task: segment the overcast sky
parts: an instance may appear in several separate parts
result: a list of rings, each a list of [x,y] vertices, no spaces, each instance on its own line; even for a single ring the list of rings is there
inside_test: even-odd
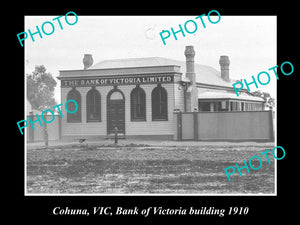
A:
[[[44,35],[41,40],[38,34],[33,36],[37,39],[33,43],[29,36],[25,42],[25,73],[31,73],[36,65],[44,65],[55,78],[59,75],[59,70],[70,70],[83,69],[83,54],[88,53],[93,55],[94,64],[103,60],[125,58],[152,57],[163,57],[185,61],[184,51],[186,45],[193,45],[196,53],[195,62],[204,65],[209,65],[220,71],[219,61],[220,55],[228,55],[230,60],[230,79],[249,79],[252,75],[256,76],[260,71],[266,71],[277,64],[276,59],[276,16],[222,16],[220,22],[216,24],[209,23],[206,17],[203,17],[206,25],[205,30],[202,26],[200,20],[195,17],[208,12],[204,12],[198,15],[190,16],[78,16],[78,22],[72,26],[65,23],[64,16],[60,19],[63,27],[62,31],[57,22],[53,21],[55,28],[54,33],[48,36]],[[167,40],[164,46],[159,34],[163,30],[169,30],[172,26],[176,32],[179,24],[183,25],[188,20],[194,20],[198,25],[198,30],[193,34],[186,33],[185,38],[178,32],[178,41],[171,37]],[[45,22],[50,21],[59,15],[51,16],[25,16],[25,32],[29,29],[33,32]],[[276,77],[271,74],[271,81],[268,85],[259,87],[261,90],[269,92],[272,97],[276,97]],[[60,83],[57,79],[58,83],[55,95],[57,102],[60,103]],[[49,24],[45,28],[50,32]],[[75,21],[73,16],[69,22]],[[256,86],[251,85],[254,91]],[[213,16],[211,20],[217,20]]]

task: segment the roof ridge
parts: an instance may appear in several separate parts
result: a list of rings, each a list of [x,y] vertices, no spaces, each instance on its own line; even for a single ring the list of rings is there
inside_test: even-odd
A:
[[[184,63],[185,61],[186,60],[181,60],[164,57],[154,56],[150,56],[148,57],[142,57],[126,58],[108,59],[103,60],[96,63],[91,66],[92,68],[95,65],[99,64],[103,62],[110,62],[115,61],[113,62],[122,61],[139,60],[149,59],[153,59],[160,65],[164,65],[157,59],[160,59],[172,61]],[[202,64],[195,62],[195,66],[196,65],[202,66],[207,68],[211,68],[215,70],[217,70],[211,66]]]
[[[142,59],[157,58],[161,58],[163,57],[158,57],[152,56],[154,57],[141,57],[127,58],[122,58],[112,59],[108,59],[100,61],[100,62],[107,61],[122,61],[127,60],[125,61],[132,60],[138,60]]]
[[[184,76],[185,75],[186,69],[186,61],[184,60],[174,59],[165,57],[155,56],[149,56],[145,57],[125,58],[109,59],[103,60],[89,67],[89,69],[95,69],[118,68],[125,68],[138,67],[161,66],[169,66],[176,65],[180,66],[180,70]],[[196,81],[213,85],[224,86],[228,87],[231,86],[232,88],[232,79],[228,82],[222,79],[220,70],[217,69],[212,66],[208,65],[198,64],[200,63],[195,62]]]

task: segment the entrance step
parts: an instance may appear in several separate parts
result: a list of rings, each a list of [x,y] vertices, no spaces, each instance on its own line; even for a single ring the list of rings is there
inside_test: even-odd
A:
[[[126,137],[124,133],[118,133],[118,139],[126,139]],[[105,139],[114,139],[115,138],[115,134],[108,134]]]

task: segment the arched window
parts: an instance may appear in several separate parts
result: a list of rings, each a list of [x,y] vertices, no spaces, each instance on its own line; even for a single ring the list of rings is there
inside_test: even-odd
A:
[[[145,92],[142,88],[138,86],[131,91],[130,100],[131,98],[131,120],[134,121],[146,121],[146,96]]]
[[[164,88],[159,85],[157,87],[153,89],[152,94],[152,120],[168,120],[168,105],[167,92]]]
[[[99,92],[94,87],[90,90],[89,90],[86,96],[86,110],[87,122],[100,122],[101,120],[101,97]]]
[[[67,111],[67,122],[70,123],[77,122],[81,122],[81,96],[79,92],[74,88],[68,92],[67,96],[67,100],[71,100],[69,99],[75,100],[78,106],[78,108],[76,112],[74,113],[68,113]],[[68,103],[68,110],[72,112],[73,111],[75,111],[76,107],[76,106],[73,102],[69,102],[71,103]]]

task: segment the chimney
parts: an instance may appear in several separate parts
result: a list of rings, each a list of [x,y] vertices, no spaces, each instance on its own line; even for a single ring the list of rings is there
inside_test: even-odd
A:
[[[221,78],[226,81],[228,82],[230,81],[229,76],[229,67],[230,63],[229,58],[228,56],[220,56],[219,65],[220,63],[221,71]]]
[[[84,54],[83,62],[84,66],[84,70],[88,69],[91,65],[92,67],[93,61],[92,54]]]
[[[189,88],[187,89],[186,96],[186,110],[189,112],[197,111],[198,109],[198,91],[196,85],[196,78],[194,62],[195,51],[193,46],[186,46],[185,52],[184,52],[186,59],[186,76],[190,81],[191,82]]]
[[[186,57],[186,75],[192,82],[192,78],[193,79],[195,78],[192,76],[196,75],[194,73],[194,60],[195,52],[193,46],[186,46],[185,52],[184,53]]]

